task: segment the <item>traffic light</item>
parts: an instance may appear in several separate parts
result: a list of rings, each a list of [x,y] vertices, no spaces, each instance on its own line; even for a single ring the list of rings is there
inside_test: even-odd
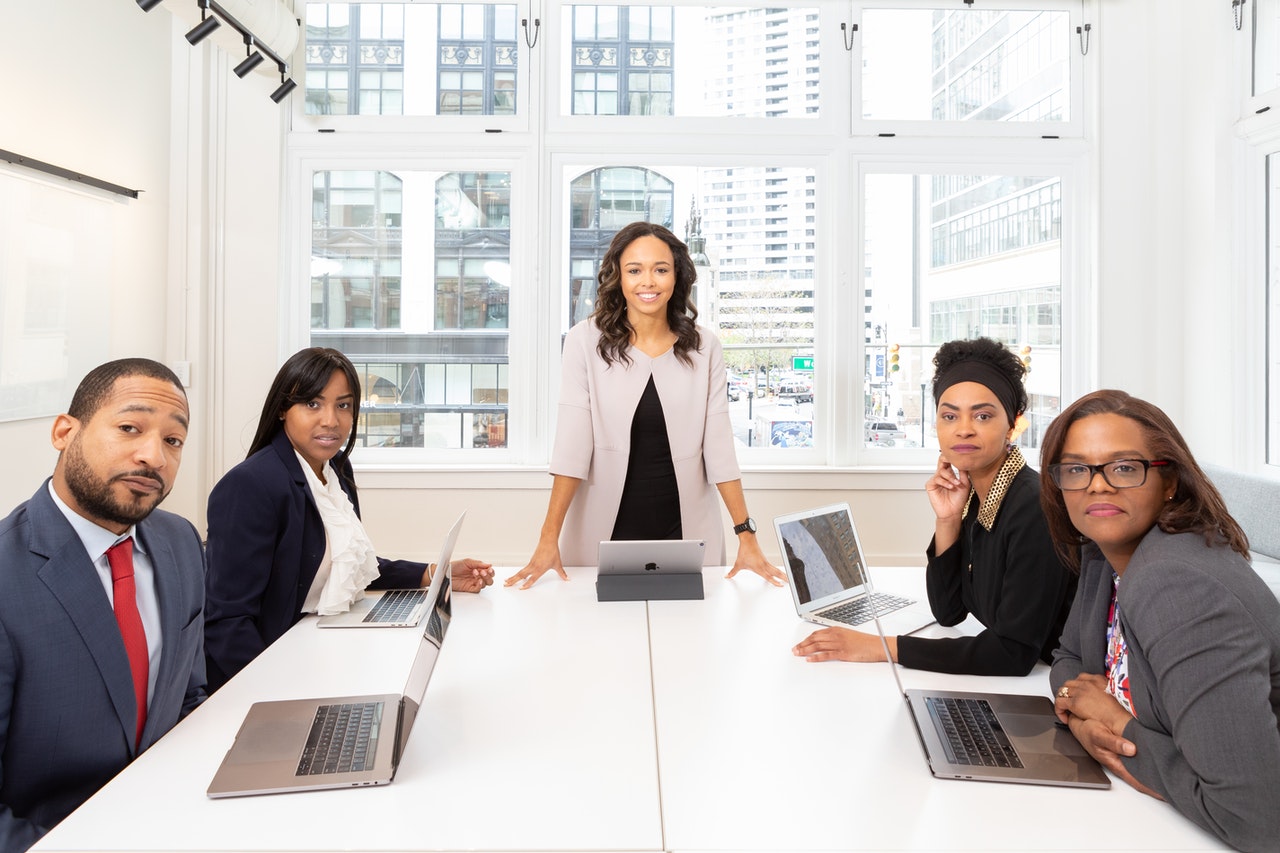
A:
[[[899,356],[899,345],[895,343],[888,346],[888,369],[890,373],[900,371]]]
[[[1021,349],[1019,355],[1019,359],[1023,365],[1027,374],[1031,373],[1031,352],[1032,348],[1028,345],[1024,345]]]

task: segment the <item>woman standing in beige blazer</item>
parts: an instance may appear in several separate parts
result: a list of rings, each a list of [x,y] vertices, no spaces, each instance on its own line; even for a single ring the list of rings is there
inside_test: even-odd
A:
[[[616,234],[600,265],[596,308],[591,317],[574,326],[565,337],[558,422],[550,469],[554,479],[547,513],[536,550],[528,564],[505,582],[526,589],[549,569],[568,581],[564,565],[596,565],[598,542],[608,539],[704,539],[707,565],[727,564],[722,521],[715,495],[718,490],[740,541],[730,577],[747,568],[775,585],[783,585],[786,576],[764,558],[745,502],[730,423],[722,349],[715,335],[695,324],[697,312],[690,299],[696,272],[685,244],[666,228],[647,222],[631,223]]]

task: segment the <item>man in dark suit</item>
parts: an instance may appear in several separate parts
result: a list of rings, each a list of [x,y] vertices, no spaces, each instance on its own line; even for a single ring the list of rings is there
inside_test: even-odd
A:
[[[164,365],[144,359],[123,359],[97,367],[79,384],[68,411],[54,419],[51,443],[60,452],[53,476],[0,524],[0,851],[25,850],[191,711],[206,696],[203,644],[203,554],[198,534],[189,522],[156,508],[173,487],[188,429],[189,409],[180,381]]]

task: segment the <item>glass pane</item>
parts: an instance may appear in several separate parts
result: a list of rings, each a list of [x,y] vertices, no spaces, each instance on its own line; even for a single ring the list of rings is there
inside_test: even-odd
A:
[[[1059,177],[962,174],[895,174],[867,176],[865,201],[864,338],[864,441],[867,447],[937,447],[931,390],[932,358],[938,346],[950,340],[986,336],[1004,342],[1032,369],[1025,380],[1029,397],[1028,426],[1018,443],[1038,448],[1042,434],[1061,407],[1061,183]]]
[[[1253,71],[1253,81],[1252,94],[1257,95],[1265,93],[1280,87],[1280,0],[1254,0],[1253,10],[1254,20]]]
[[[1058,11],[998,11],[967,9],[869,9],[864,12],[860,35],[863,40],[862,115],[871,120],[1068,122],[1069,118],[1069,78],[1072,37],[1069,13]]]
[[[570,206],[568,305],[570,325],[588,318],[595,306],[596,272],[614,234],[631,221],[650,221],[669,228],[688,243],[699,275],[693,293],[700,325],[720,337],[727,367],[726,386],[735,436],[740,446],[789,448],[813,446],[814,253],[815,225],[807,206],[813,203],[816,174],[812,169],[788,167],[627,167],[577,168],[568,176]]]
[[[306,9],[306,113],[311,114],[350,115],[514,114],[518,49],[515,4],[461,4],[435,3],[342,4],[308,3]]]
[[[510,269],[510,172],[456,172],[320,171],[313,178],[311,342],[347,352],[361,373],[363,398],[359,433],[361,446],[440,447],[505,447],[507,434],[507,376]]]
[[[577,115],[620,115],[786,117],[810,117],[818,114],[819,57],[817,8],[778,8],[659,6],[567,6],[563,11],[564,31],[574,35],[564,46],[563,65],[567,91],[561,97],[561,111]]]

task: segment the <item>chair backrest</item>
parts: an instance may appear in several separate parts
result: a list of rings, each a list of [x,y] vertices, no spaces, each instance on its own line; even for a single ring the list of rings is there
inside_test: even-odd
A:
[[[1280,480],[1214,466],[1205,466],[1205,470],[1221,493],[1231,514],[1242,527],[1249,538],[1250,547],[1256,558],[1265,557],[1280,563]]]
[[[1280,480],[1236,471],[1215,466],[1204,466],[1205,471],[1220,491],[1229,511],[1248,536],[1253,568],[1280,599]]]

